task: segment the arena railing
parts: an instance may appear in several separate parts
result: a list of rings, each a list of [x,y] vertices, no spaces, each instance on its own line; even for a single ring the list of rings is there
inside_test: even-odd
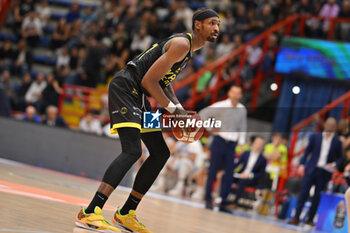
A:
[[[60,96],[58,106],[59,111],[59,115],[63,116],[69,125],[74,128],[78,126],[78,123],[75,121],[72,122],[68,117],[75,117],[79,119],[83,117],[88,111],[92,110],[96,110],[100,113],[103,109],[107,109],[108,104],[107,97],[107,92],[104,90],[99,90],[95,88],[64,84],[62,89],[62,93]],[[95,117],[99,118],[100,122],[109,122],[109,116],[97,115]],[[76,109],[68,107],[73,101],[78,101],[79,109]]]

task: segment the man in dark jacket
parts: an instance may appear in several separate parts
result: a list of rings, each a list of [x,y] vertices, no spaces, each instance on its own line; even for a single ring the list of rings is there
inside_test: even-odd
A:
[[[308,216],[305,223],[313,226],[313,220],[318,208],[319,203],[321,196],[321,192],[324,191],[332,177],[332,174],[336,167],[342,163],[342,144],[338,137],[335,133],[337,128],[337,121],[331,117],[325,121],[323,132],[313,134],[310,138],[309,143],[300,162],[299,173],[304,176],[301,192],[298,199],[295,216],[289,223],[295,225],[299,224],[299,218],[305,202],[306,202],[309,197],[309,193],[312,186],[315,185],[315,191],[312,200],[312,204],[308,213]]]

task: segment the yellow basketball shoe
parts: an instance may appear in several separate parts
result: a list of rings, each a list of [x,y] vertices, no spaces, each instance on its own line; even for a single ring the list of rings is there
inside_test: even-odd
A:
[[[97,205],[94,210],[94,213],[88,214],[85,213],[85,208],[82,208],[77,217],[75,221],[75,225],[79,227],[83,228],[100,232],[107,233],[121,232],[121,230],[117,228],[107,221],[105,219],[101,214],[102,214],[102,210]]]
[[[137,219],[136,215],[136,211],[132,210],[130,210],[128,214],[124,215],[121,215],[120,212],[120,208],[118,208],[116,212],[112,221],[115,225],[122,227],[132,232],[139,233],[152,233],[151,231],[147,229],[145,225],[144,225]]]

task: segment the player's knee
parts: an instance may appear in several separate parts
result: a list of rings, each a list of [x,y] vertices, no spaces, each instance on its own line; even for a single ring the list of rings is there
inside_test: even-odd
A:
[[[141,157],[142,153],[142,149],[138,147],[134,146],[135,147],[129,147],[127,151],[125,151],[127,154],[136,160],[137,160]]]

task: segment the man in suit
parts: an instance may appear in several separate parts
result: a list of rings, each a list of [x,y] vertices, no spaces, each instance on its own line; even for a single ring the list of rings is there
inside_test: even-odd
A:
[[[240,156],[239,160],[234,167],[238,172],[234,174],[234,182],[237,184],[236,195],[234,202],[233,208],[237,207],[238,202],[244,191],[245,187],[250,186],[256,186],[259,182],[260,178],[264,176],[267,163],[266,159],[263,155],[263,150],[265,141],[261,136],[256,136],[252,144],[251,150],[245,152]]]
[[[326,121],[324,125],[324,131],[322,132],[313,134],[310,138],[308,145],[300,162],[299,174],[303,175],[305,174],[302,185],[301,191],[298,199],[295,216],[289,223],[296,225],[299,224],[299,218],[302,211],[303,207],[309,196],[309,192],[312,186],[315,185],[315,190],[308,216],[306,220],[306,224],[313,226],[313,220],[317,210],[322,192],[327,187],[327,183],[331,180],[332,174],[336,167],[340,165],[342,161],[342,144],[338,137],[335,133],[337,128],[337,123],[335,119],[330,117]]]
[[[225,100],[217,102],[203,109],[199,112],[200,118],[204,120],[211,118],[222,121],[221,129],[209,129],[214,136],[213,140],[210,147],[210,161],[208,171],[205,194],[206,208],[209,209],[213,209],[212,198],[212,188],[218,172],[222,164],[225,171],[221,179],[221,185],[220,196],[222,200],[219,206],[219,211],[228,212],[226,200],[231,190],[232,179],[233,175],[235,150],[236,146],[242,149],[246,139],[247,117],[247,111],[244,105],[240,101],[243,95],[242,88],[238,86],[231,86],[228,92],[228,98]]]

